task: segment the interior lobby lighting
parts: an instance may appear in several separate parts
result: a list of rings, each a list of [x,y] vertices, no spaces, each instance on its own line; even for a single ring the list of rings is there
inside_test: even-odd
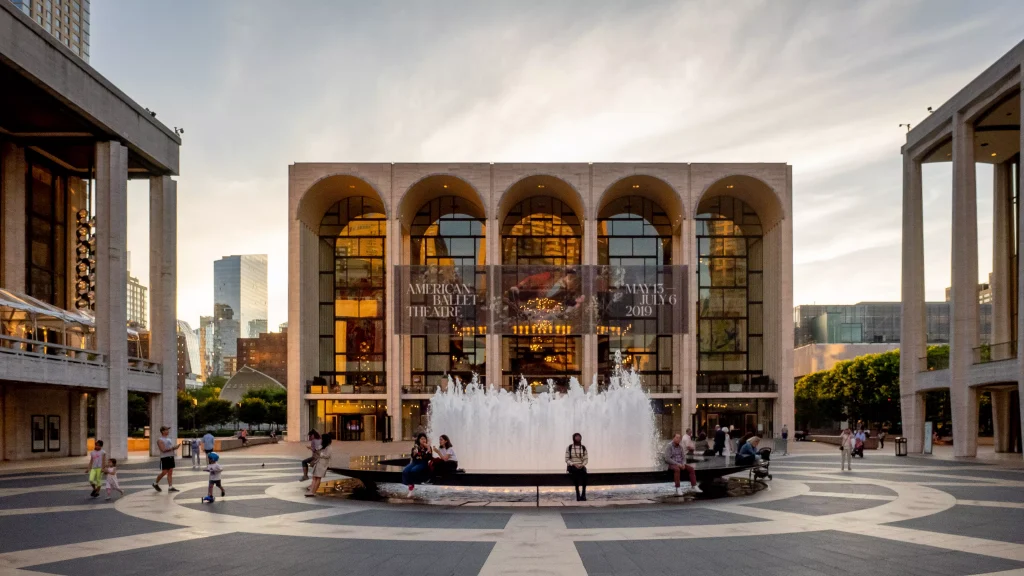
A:
[[[632,187],[635,189],[639,189],[640,187],[640,185],[638,184],[634,184]]]
[[[726,185],[727,189],[731,189],[735,186],[731,185]]]
[[[540,185],[539,183],[538,188],[541,189],[545,188],[545,185],[541,184]]]
[[[998,155],[996,154],[998,153],[994,152],[992,154],[991,152],[991,157],[994,157]]]

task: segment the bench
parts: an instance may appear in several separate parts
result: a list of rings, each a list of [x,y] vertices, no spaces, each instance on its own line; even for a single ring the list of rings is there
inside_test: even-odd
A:
[[[219,438],[215,439],[215,451],[219,452],[224,451],[242,448],[243,447],[241,439],[234,437],[229,438]],[[250,436],[248,439],[248,446],[272,443],[272,439],[267,436]]]

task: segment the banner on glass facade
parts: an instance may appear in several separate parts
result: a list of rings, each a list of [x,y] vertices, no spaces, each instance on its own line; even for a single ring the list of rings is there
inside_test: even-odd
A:
[[[480,335],[488,333],[523,336],[600,334],[605,335],[650,334],[681,334],[687,331],[687,279],[686,266],[604,266],[600,265],[556,266],[509,265],[505,266],[397,266],[395,275],[396,313],[395,330],[401,334],[447,334]]]
[[[401,334],[447,334],[480,335],[485,334],[489,321],[489,303],[487,299],[488,273],[485,266],[397,266],[395,277],[396,317],[395,321],[396,331]]]

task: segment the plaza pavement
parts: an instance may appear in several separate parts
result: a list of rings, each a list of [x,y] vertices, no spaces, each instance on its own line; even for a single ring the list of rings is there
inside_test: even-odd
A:
[[[1019,459],[953,460],[941,451],[933,458],[895,458],[889,450],[870,452],[848,472],[839,472],[837,448],[803,443],[791,446],[792,456],[774,459],[772,488],[743,498],[638,506],[611,506],[599,501],[572,508],[553,501],[537,508],[525,503],[457,507],[357,502],[331,498],[304,499],[297,461],[304,451],[300,445],[286,443],[223,453],[224,483],[229,495],[208,506],[198,502],[206,490],[206,476],[180,461],[176,474],[177,495],[150,489],[157,462],[140,456],[131,458],[119,475],[127,495],[112,502],[88,497],[83,459],[58,465],[0,467],[0,576],[61,575],[152,575],[397,574],[618,574],[899,575],[956,576],[970,574],[1024,575],[1024,467]],[[405,445],[343,445],[352,454],[402,451]]]

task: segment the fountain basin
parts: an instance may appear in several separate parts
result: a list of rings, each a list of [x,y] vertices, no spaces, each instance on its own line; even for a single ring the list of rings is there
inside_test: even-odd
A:
[[[447,474],[432,480],[432,484],[438,486],[521,487],[573,486],[572,479],[565,471],[477,470],[469,468],[463,473]],[[330,472],[359,480],[370,490],[376,490],[376,485],[382,483],[400,484],[402,470],[409,460],[408,456],[395,455],[351,458],[347,466],[329,467]],[[588,469],[587,486],[605,486],[666,483],[672,481],[672,472],[664,467],[632,469]],[[688,462],[694,467],[699,484],[748,470],[752,465],[737,465],[733,458],[712,457],[705,460]]]

